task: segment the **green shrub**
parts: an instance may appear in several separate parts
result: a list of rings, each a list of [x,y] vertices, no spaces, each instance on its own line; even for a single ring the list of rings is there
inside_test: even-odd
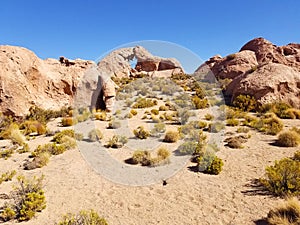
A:
[[[23,122],[20,126],[20,129],[22,129],[24,134],[27,135],[31,133],[33,133],[37,132],[39,134],[37,135],[42,135],[46,133],[46,126],[38,121],[25,120],[27,121]]]
[[[278,134],[283,128],[283,124],[281,121],[275,114],[271,113],[268,113],[264,115],[258,120],[254,120],[251,124],[250,122],[250,126],[258,130],[267,134],[274,135]]]
[[[170,143],[174,143],[178,141],[180,137],[179,132],[177,131],[167,131],[166,133],[163,141],[166,142]]]
[[[146,130],[145,129],[143,126],[139,126],[138,128],[133,131],[134,134],[137,138],[142,139],[146,139],[150,136],[150,132]]]
[[[212,121],[214,118],[214,116],[210,114],[207,114],[203,117],[205,117],[205,120]]]
[[[269,191],[275,195],[281,196],[288,195],[298,195],[300,192],[300,161],[295,160],[287,158],[284,158],[279,161],[275,161],[275,165],[266,167],[266,178],[261,178],[260,180],[262,184]]]
[[[93,114],[93,115],[95,119],[95,120],[106,121],[107,117],[107,116],[106,112],[102,111],[103,112],[97,112]]]
[[[46,202],[44,192],[42,189],[42,182],[44,177],[42,176],[38,178],[34,177],[33,179],[29,180],[22,176],[18,176],[18,181],[19,185],[16,188],[12,194],[13,198],[14,204],[4,206],[4,210],[0,216],[6,220],[10,220],[15,218],[19,221],[25,221],[29,220],[35,216],[36,212],[40,212],[46,208]]]
[[[203,109],[209,107],[209,104],[207,99],[206,98],[204,99],[199,98],[198,96],[194,96],[192,99],[192,101],[196,109]]]
[[[159,136],[166,131],[166,127],[165,124],[160,122],[160,123],[155,124],[153,129],[151,131],[151,136]]]
[[[247,95],[239,95],[232,101],[233,106],[243,111],[247,111],[248,112],[257,110],[258,104],[256,100],[253,96]]]
[[[283,203],[274,209],[270,210],[267,217],[267,221],[269,225],[281,225],[279,224],[286,225],[294,225],[299,224],[300,218],[300,204],[299,200],[295,197],[291,197],[293,198],[289,198]]]
[[[227,119],[226,121],[226,125],[229,126],[238,126],[239,124],[239,120],[237,119]]]
[[[300,143],[300,136],[297,132],[290,130],[291,131],[286,131],[280,134],[279,134],[278,138],[276,142],[279,146],[286,147],[295,147],[299,145]]]
[[[140,164],[144,166],[148,166],[150,165],[150,161],[151,157],[150,152],[145,150],[137,150],[133,153],[132,160],[133,164]]]
[[[38,156],[39,154],[47,152],[51,155],[57,155],[61,154],[66,151],[66,147],[63,145],[59,145],[55,143],[46,143],[48,144],[40,145],[32,152],[31,156],[34,157]]]
[[[209,124],[208,128],[211,133],[217,133],[224,129],[225,127],[225,125],[220,121],[219,121]]]
[[[83,210],[78,213],[80,214],[68,214],[64,216],[63,217],[61,221],[56,224],[58,225],[108,225],[108,224],[105,219],[101,217],[93,210],[87,211]]]
[[[247,127],[240,127],[237,129],[237,133],[247,133],[251,130]]]
[[[152,108],[151,113],[155,115],[159,115],[159,110],[155,109],[153,109]]]
[[[293,108],[288,104],[283,102],[279,102],[275,103],[271,103],[267,104],[261,106],[259,110],[263,113],[272,113],[276,114],[279,118],[284,118],[282,119],[289,118],[291,117],[289,110],[289,109]]]
[[[12,148],[7,148],[9,149],[1,150],[0,151],[0,157],[5,159],[5,160],[12,156],[13,152],[14,154],[14,149]]]
[[[111,148],[120,148],[124,146],[128,141],[128,138],[125,136],[118,135],[114,135],[111,139],[110,138],[106,146],[106,147]]]
[[[92,130],[88,133],[88,137],[90,141],[94,142],[102,139],[103,137],[103,136],[102,132],[98,129],[94,129]]]
[[[151,107],[157,105],[157,100],[155,100],[144,98],[138,98],[132,107],[135,108],[146,108]]]
[[[131,109],[130,112],[133,116],[137,115],[137,110],[133,109]]]
[[[185,142],[178,147],[178,150],[179,154],[184,155],[190,155],[194,154],[197,148],[198,144],[196,141],[187,141]]]
[[[208,151],[206,152],[205,152],[203,156],[198,156],[196,160],[197,162],[197,167],[199,172],[203,172],[205,173],[212,174],[216,175],[220,173],[222,169],[223,165],[223,163],[222,159],[218,158],[213,152]]]
[[[58,144],[62,144],[63,142],[62,140],[64,136],[68,136],[77,140],[82,140],[83,138],[83,134],[77,133],[72,129],[66,129],[64,130],[63,130],[55,134],[52,140],[54,142]]]
[[[61,122],[62,126],[66,127],[68,126],[72,126],[78,123],[77,119],[73,117],[66,117],[62,118]]]
[[[26,117],[27,120],[34,120],[38,121],[43,124],[45,124],[52,118],[62,117],[67,116],[71,108],[68,108],[64,107],[57,111],[51,110],[45,110],[36,106],[33,106],[29,108],[29,113]]]
[[[14,170],[10,172],[9,171],[2,174],[1,175],[0,180],[0,184],[3,182],[11,181],[14,176],[16,175],[16,171]]]

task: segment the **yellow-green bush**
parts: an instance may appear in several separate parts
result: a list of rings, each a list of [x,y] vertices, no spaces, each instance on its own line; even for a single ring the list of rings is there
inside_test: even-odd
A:
[[[225,126],[223,122],[219,121],[209,124],[208,128],[210,132],[215,133],[217,133],[225,129]]]
[[[11,123],[6,129],[1,132],[1,138],[6,139],[11,139],[13,143],[20,145],[22,145],[24,144],[26,139],[24,135],[23,135],[19,129],[19,126],[15,123]]]
[[[291,197],[293,198],[289,198],[284,202],[278,206],[274,209],[270,210],[267,217],[267,221],[269,225],[295,225],[300,223],[300,204],[299,200],[295,197]]]
[[[103,218],[98,215],[94,210],[91,210],[87,211],[83,210],[76,214],[70,214],[70,213],[64,216],[63,217],[61,221],[56,224],[58,225],[108,225],[107,221]]]
[[[12,156],[13,152],[14,154],[14,149],[12,148],[7,148],[9,149],[0,150],[0,157],[5,159],[5,160]]]
[[[0,217],[7,221],[8,220],[16,219],[21,222],[21,221],[25,221],[29,220],[35,216],[36,212],[40,212],[46,208],[46,201],[44,193],[42,189],[42,182],[44,177],[42,176],[38,178],[36,177],[30,180],[22,176],[18,176],[18,181],[19,185],[16,188],[12,194],[13,198],[13,204],[7,205],[4,207],[3,211],[0,215]]]
[[[102,111],[101,112],[97,112],[93,114],[93,115],[96,120],[105,121],[106,121],[107,117],[107,116],[106,112]]]
[[[159,106],[159,111],[168,111],[169,109],[170,108],[164,105],[160,105],[162,106]]]
[[[207,99],[206,98],[202,99],[197,96],[194,96],[192,99],[192,101],[196,109],[203,109],[209,107],[209,104]]]
[[[137,150],[133,153],[132,158],[132,163],[135,164],[140,164],[144,166],[146,166],[150,165],[150,161],[151,157],[150,152],[145,150]]]
[[[173,143],[177,142],[179,140],[180,136],[178,131],[167,131],[163,140],[164,142]]]
[[[196,150],[198,145],[197,141],[187,141],[185,142],[178,147],[178,152],[182,155],[190,155],[194,154]]]
[[[138,110],[132,109],[131,108],[130,112],[133,116],[137,115],[138,112],[136,111]]]
[[[243,111],[247,111],[248,112],[257,110],[258,104],[256,100],[253,96],[247,95],[239,95],[233,100],[232,105],[235,107]]]
[[[120,148],[124,146],[128,141],[128,138],[125,136],[119,135],[115,135],[111,138],[110,138],[106,146],[108,148]]]
[[[37,168],[41,168],[47,165],[50,159],[50,155],[51,156],[49,152],[40,152],[39,154],[35,155],[32,161],[29,161],[24,164],[24,169],[27,170],[32,170]]]
[[[266,178],[261,178],[260,180],[262,184],[269,191],[275,195],[281,196],[290,195],[298,195],[300,192],[300,161],[295,160],[288,158],[284,158],[279,161],[275,161],[275,165],[266,167]]]
[[[250,124],[251,127],[255,128],[261,132],[263,132],[267,134],[274,135],[278,134],[283,128],[283,124],[281,120],[273,113],[268,113],[264,115],[258,120],[256,120],[251,123]]]
[[[20,125],[20,129],[24,131],[22,132],[26,135],[30,134],[31,133],[37,132],[39,134],[37,135],[42,135],[46,133],[46,126],[40,122],[35,120],[36,121],[30,120],[26,120]]]
[[[214,119],[214,116],[210,114],[206,114],[204,117],[206,121],[207,120],[210,121]]]
[[[16,175],[16,171],[14,169],[13,171],[9,171],[2,174],[1,175],[0,180],[0,184],[3,182],[11,181],[14,176]]]
[[[150,136],[150,132],[146,130],[145,129],[143,126],[138,126],[140,127],[136,127],[138,128],[133,131],[133,132],[136,137],[140,139],[146,139]]]
[[[61,154],[66,151],[66,147],[65,146],[61,144],[51,143],[46,143],[48,144],[40,145],[31,153],[32,158],[33,157],[35,157],[41,154],[42,153],[47,152],[51,155],[57,155]]]
[[[103,138],[103,136],[102,132],[98,129],[95,129],[91,130],[88,134],[89,140],[93,142],[97,141]]]
[[[138,98],[135,103],[134,103],[132,107],[135,108],[146,108],[151,107],[157,105],[157,100],[155,100],[144,98]]]
[[[155,109],[151,109],[151,113],[154,115],[159,115],[159,110]]]
[[[73,117],[66,117],[62,118],[61,122],[62,126],[66,127],[68,126],[72,126],[78,123],[77,119]]]
[[[222,171],[223,163],[222,159],[218,158],[213,152],[206,151],[202,156],[198,156],[196,160],[197,162],[197,167],[199,172],[202,172],[210,174],[217,175]]]
[[[170,157],[170,151],[165,148],[159,148],[157,152],[157,157],[160,159],[164,160]]]
[[[239,124],[239,120],[237,119],[227,119],[226,121],[226,125],[229,126],[238,126]]]

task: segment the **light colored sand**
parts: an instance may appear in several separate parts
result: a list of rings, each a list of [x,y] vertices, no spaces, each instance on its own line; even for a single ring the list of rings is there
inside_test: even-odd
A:
[[[117,184],[109,181],[96,173],[83,158],[79,150],[70,150],[61,155],[52,157],[49,164],[44,168],[31,171],[24,171],[20,166],[29,154],[20,155],[16,153],[9,160],[0,159],[0,171],[4,171],[14,169],[18,170],[18,174],[29,176],[43,173],[45,177],[44,188],[47,201],[47,207],[42,213],[38,213],[35,219],[20,224],[33,225],[53,224],[58,221],[61,215],[70,212],[77,212],[82,209],[95,209],[99,214],[104,216],[111,225],[164,225],[168,224],[177,225],[221,225],[225,224],[240,225],[255,224],[254,221],[265,217],[270,209],[279,203],[280,199],[251,192],[253,188],[249,186],[252,180],[263,176],[265,166],[273,164],[273,161],[286,156],[291,156],[299,148],[280,148],[269,144],[277,138],[251,131],[252,137],[243,149],[234,150],[223,146],[218,155],[225,161],[223,171],[217,176],[191,172],[186,166],[167,181],[167,185],[163,186],[161,182],[153,185],[138,187],[134,187]],[[3,183],[0,187],[0,193],[9,193],[14,182]],[[285,126],[300,126],[300,120],[285,120]],[[32,148],[38,144],[49,140],[38,138],[30,143]],[[20,223],[8,222],[3,224],[18,224]],[[237,128],[228,128],[229,132]],[[1,206],[5,200],[0,199]]]

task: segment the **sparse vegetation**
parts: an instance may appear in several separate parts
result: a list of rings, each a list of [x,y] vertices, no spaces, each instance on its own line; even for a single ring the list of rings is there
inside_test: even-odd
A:
[[[5,205],[3,211],[0,215],[1,218],[5,221],[16,219],[21,222],[21,221],[25,221],[29,220],[34,217],[36,213],[41,211],[46,208],[46,202],[44,192],[42,189],[42,182],[44,177],[42,176],[38,178],[36,177],[30,180],[22,176],[18,176],[18,181],[19,185],[18,185],[13,193],[13,203]]]
[[[98,215],[94,210],[91,210],[87,211],[83,210],[76,214],[68,214],[64,216],[63,217],[61,221],[56,224],[58,225],[108,225],[107,221],[103,218]]]
[[[253,96],[247,95],[238,95],[234,100],[232,104],[233,104],[233,106],[243,111],[248,111],[246,112],[254,111],[258,108],[258,104],[256,100]]]
[[[14,170],[12,171],[8,171],[2,174],[1,175],[0,180],[0,184],[3,182],[11,181],[14,176],[16,175],[16,171]]]
[[[120,148],[124,146],[128,141],[128,138],[125,136],[118,135],[114,135],[111,139],[110,138],[106,146],[108,148]]]
[[[217,133],[225,129],[225,126],[223,122],[219,121],[209,124],[208,128],[210,132],[215,133]]]
[[[288,130],[290,131],[286,131],[280,134],[279,133],[278,140],[276,142],[279,146],[286,147],[297,147],[300,143],[300,135],[296,132],[292,130]]]
[[[103,137],[103,136],[102,132],[98,129],[94,129],[92,130],[88,133],[88,137],[90,141],[94,142],[102,139]]]
[[[300,220],[300,204],[299,200],[295,197],[291,197],[293,198],[289,198],[283,203],[274,209],[270,210],[268,214],[267,221],[269,225],[295,225],[299,224]]]
[[[134,134],[137,138],[142,139],[146,139],[150,136],[150,132],[146,130],[145,129],[143,126],[139,126],[138,128],[133,131]]]
[[[237,119],[227,119],[226,121],[226,125],[229,126],[238,126],[239,124],[239,120]]]
[[[212,121],[214,118],[215,117],[211,114],[207,114],[204,116],[205,120]]]
[[[155,98],[154,100],[146,98],[139,98],[136,100],[136,104],[135,102],[132,107],[135,108],[146,108],[151,107],[157,105],[157,101]]]
[[[177,142],[179,140],[180,136],[178,132],[179,131],[167,131],[164,138],[164,142],[173,143]]]

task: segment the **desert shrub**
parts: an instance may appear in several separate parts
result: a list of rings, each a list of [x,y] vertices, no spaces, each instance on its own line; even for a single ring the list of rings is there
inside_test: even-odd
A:
[[[35,156],[32,161],[27,161],[29,162],[24,163],[24,169],[27,170],[32,170],[37,168],[41,168],[47,165],[50,159],[50,155],[51,156],[49,152],[42,152],[36,155]]]
[[[105,111],[99,111],[101,112],[97,112],[93,114],[93,117],[96,119],[94,120],[106,121],[107,117],[107,115]]]
[[[258,120],[255,120],[250,123],[249,125],[254,128],[258,130],[267,134],[274,135],[278,134],[283,128],[283,124],[279,118],[273,113],[268,113],[264,115]]]
[[[125,145],[128,141],[128,140],[126,136],[116,135],[115,135],[111,138],[110,138],[106,146],[106,147],[111,148],[120,148]]]
[[[239,124],[239,120],[237,119],[227,119],[226,121],[226,125],[229,126],[238,126]]]
[[[33,133],[37,132],[38,135],[41,135],[46,133],[46,126],[38,121],[25,120],[27,121],[23,122],[20,126],[20,129],[22,129],[24,134],[27,135],[31,133]]]
[[[31,154],[32,157],[36,157],[42,153],[48,152],[51,155],[57,155],[61,154],[66,151],[66,147],[63,145],[59,145],[55,143],[46,143],[48,144],[40,145],[39,145]]]
[[[208,124],[206,121],[191,121],[190,124],[196,129],[203,129],[207,128]]]
[[[108,225],[108,224],[105,219],[99,216],[94,210],[91,210],[87,211],[83,210],[76,214],[68,214],[64,216],[63,217],[61,221],[56,224],[58,225]]]
[[[232,108],[226,107],[225,109],[226,115],[226,119],[234,119],[239,118],[241,117],[241,113],[238,109],[237,111],[236,108]]]
[[[146,108],[151,107],[157,105],[157,100],[155,100],[144,98],[138,98],[132,107],[135,108]]]
[[[55,134],[52,140],[54,142],[60,144],[64,143],[63,142],[62,140],[64,136],[68,136],[77,140],[82,140],[83,138],[83,134],[79,133],[74,133],[76,132],[72,129],[66,129],[64,130],[63,130]]]
[[[235,107],[243,111],[248,111],[246,112],[255,111],[258,106],[258,104],[256,100],[253,96],[247,95],[241,95],[243,94],[239,95],[234,99],[232,103],[234,107]]]
[[[13,152],[14,154],[14,149],[12,148],[7,148],[9,149],[0,150],[0,157],[5,159],[5,160],[12,156]]]
[[[177,131],[167,131],[166,133],[163,141],[166,142],[170,143],[174,143],[178,141],[180,137],[179,132]]]
[[[300,119],[300,110],[298,109],[290,108],[284,111],[285,117],[285,118],[296,119]]]
[[[188,123],[189,124],[185,124],[178,127],[178,132],[181,134],[186,135],[190,134],[190,133],[193,128],[192,124]]]
[[[140,127],[136,127],[138,128],[133,131],[133,132],[136,137],[140,139],[146,139],[150,136],[150,132],[146,130],[145,129],[143,126],[138,126]]]
[[[202,156],[198,156],[196,160],[197,162],[197,168],[199,172],[203,172],[205,173],[212,174],[216,175],[220,173],[222,169],[223,165],[223,163],[222,159],[218,158],[213,152],[207,151]]]
[[[217,133],[224,129],[225,127],[225,125],[220,121],[219,121],[209,124],[208,128],[211,133]]]
[[[4,206],[4,208],[2,212],[1,214],[0,212],[0,218],[5,222],[15,219],[16,215],[16,213],[12,207],[7,205],[8,206]]]
[[[70,116],[76,116],[76,118],[78,122],[82,122],[87,120],[91,117],[91,113],[89,109],[87,108],[82,108],[78,110],[78,112],[79,114],[69,113]]]
[[[279,118],[290,118],[290,112],[288,111],[291,107],[292,108],[289,104],[282,102],[279,102],[275,103],[269,103],[261,106],[259,110],[260,112],[265,113],[272,113],[276,114]]]
[[[61,142],[62,142],[61,145],[67,150],[75,148],[77,146],[76,139],[68,136],[63,136]]]
[[[137,115],[137,110],[133,109],[131,109],[130,112],[133,116]]]
[[[214,118],[214,116],[210,114],[207,114],[204,116],[205,120],[212,121]]]
[[[159,106],[159,111],[168,111],[169,109],[170,108],[164,105],[160,105],[162,106]]]
[[[16,171],[14,170],[12,171],[8,171],[2,174],[1,173],[0,180],[0,184],[3,182],[11,181],[14,176],[16,175]]]
[[[166,158],[170,157],[170,151],[165,148],[159,148],[157,152],[158,159],[159,158],[163,160],[168,159]]]
[[[286,147],[295,147],[299,145],[300,143],[300,136],[297,132],[290,130],[291,131],[286,131],[280,134],[279,134],[278,138],[276,142],[279,146]]]
[[[24,144],[26,139],[24,135],[21,132],[18,125],[14,123],[11,123],[6,129],[1,132],[0,136],[4,139],[11,139],[14,144],[22,145]]]
[[[70,107],[68,108],[64,107],[57,111],[51,110],[45,110],[36,106],[32,106],[29,110],[29,114],[26,117],[27,120],[34,120],[38,121],[43,124],[45,124],[52,118],[62,117],[67,116],[71,108]]]
[[[165,124],[160,122],[160,123],[155,124],[153,129],[152,129],[150,133],[151,133],[151,136],[159,136],[166,131],[166,127]]]
[[[140,164],[144,166],[148,166],[150,165],[150,161],[151,157],[150,152],[145,150],[138,150],[134,151],[134,152],[132,156],[132,163],[135,164]]]
[[[153,109],[152,108],[151,113],[155,115],[159,115],[159,110],[155,109]]]
[[[6,220],[15,218],[19,221],[25,221],[29,220],[35,216],[36,212],[40,212],[46,208],[46,202],[44,192],[42,189],[42,181],[44,177],[42,176],[38,178],[36,177],[30,180],[22,176],[18,176],[18,181],[19,185],[16,188],[12,194],[14,202],[14,204],[6,205],[3,212],[0,216]]]
[[[247,133],[251,130],[247,127],[240,127],[237,129],[237,133]]]
[[[179,154],[184,155],[191,155],[195,153],[193,152],[195,152],[198,145],[199,144],[195,141],[187,141],[185,142],[178,147],[178,150]]]
[[[94,129],[92,130],[88,133],[88,137],[90,141],[94,142],[99,140],[103,138],[103,136],[102,132],[98,129]]]
[[[274,209],[270,210],[267,217],[267,221],[269,225],[281,225],[279,224],[286,225],[294,225],[299,224],[300,220],[300,204],[299,200],[295,197],[291,197],[293,198],[289,198],[283,203]]]
[[[260,180],[263,186],[269,191],[275,195],[283,196],[284,195],[298,195],[300,192],[300,163],[299,161],[288,158],[284,158],[279,161],[275,161],[275,165],[266,167],[266,178],[261,178]]]
[[[20,154],[26,153],[30,151],[29,145],[26,143],[24,143],[22,147],[17,149],[17,152]]]
[[[63,118],[62,118],[61,122],[62,126],[66,127],[68,126],[72,126],[76,124],[78,123],[76,122],[78,122],[76,118],[72,117],[65,117]]]
[[[108,123],[108,127],[106,128],[111,129],[117,129],[121,127],[121,122],[119,121],[113,120]]]
[[[209,105],[208,100],[206,98],[204,99],[199,98],[198,96],[194,96],[192,99],[192,101],[196,109],[203,109],[208,107]]]
[[[160,123],[161,121],[161,119],[159,117],[152,114],[151,117],[153,123]]]

